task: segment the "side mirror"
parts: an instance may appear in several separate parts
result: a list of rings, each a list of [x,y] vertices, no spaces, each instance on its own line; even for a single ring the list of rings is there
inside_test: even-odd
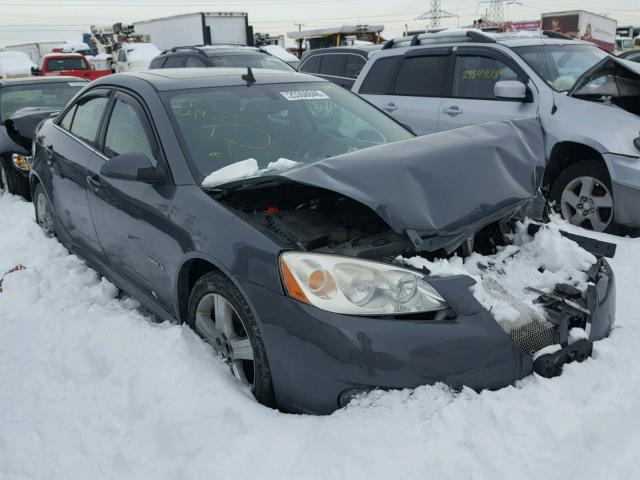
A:
[[[31,75],[34,76],[40,76],[41,72],[39,68],[37,67],[31,67]]]
[[[162,167],[154,167],[149,159],[145,154],[138,152],[133,152],[116,156],[108,160],[102,167],[100,171],[101,176],[108,178],[132,181],[137,181],[149,184],[162,184],[165,180],[165,175]]]
[[[494,96],[499,99],[526,101],[527,99],[527,87],[523,82],[516,80],[506,80],[502,81],[498,81],[494,87]]]

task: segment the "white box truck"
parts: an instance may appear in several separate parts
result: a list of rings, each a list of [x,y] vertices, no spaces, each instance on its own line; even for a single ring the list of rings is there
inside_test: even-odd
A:
[[[541,17],[542,23],[542,30],[547,31],[553,31],[564,34],[573,38],[593,42],[609,52],[613,52],[615,47],[617,21],[611,18],[581,10],[563,12],[543,13]]]
[[[34,64],[39,65],[42,58],[47,54],[52,52],[54,48],[60,47],[66,42],[62,41],[50,41],[48,42],[35,42],[12,45],[4,47],[5,52],[6,51],[24,52],[29,57]]]
[[[248,15],[244,12],[199,12],[155,19],[133,23],[135,34],[149,35],[151,43],[155,44],[161,51],[181,46],[221,44],[246,45],[253,45],[253,32],[248,23]]]

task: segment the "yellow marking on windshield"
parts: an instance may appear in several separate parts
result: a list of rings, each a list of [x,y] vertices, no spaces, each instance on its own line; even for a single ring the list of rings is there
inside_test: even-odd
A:
[[[501,75],[500,70],[492,69],[481,69],[477,70],[465,70],[463,74],[463,79],[466,80],[484,79],[499,80]]]

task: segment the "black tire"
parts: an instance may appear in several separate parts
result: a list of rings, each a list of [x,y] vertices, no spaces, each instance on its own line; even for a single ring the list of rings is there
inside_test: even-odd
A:
[[[21,175],[13,168],[6,165],[6,163],[0,160],[0,168],[3,172],[0,172],[0,182],[5,190],[12,194],[21,196],[27,200],[31,200],[30,195],[28,180]],[[4,185],[4,179],[6,179],[6,185]]]
[[[252,391],[258,402],[274,409],[276,405],[272,378],[266,352],[260,330],[248,304],[240,292],[226,276],[216,271],[212,271],[203,275],[196,283],[191,292],[188,305],[188,324],[195,332],[196,309],[201,300],[207,295],[213,293],[222,296],[235,310],[250,341],[253,352],[253,362],[254,366]]]
[[[606,166],[596,160],[584,160],[571,165],[561,172],[551,186],[550,197],[551,202],[553,202],[555,210],[562,215],[565,220],[570,221],[561,209],[561,201],[563,193],[568,186],[574,181],[582,177],[591,177],[595,179],[600,188],[602,187],[606,188],[611,196],[613,206],[615,200],[613,194],[610,177]],[[612,208],[603,210],[609,221],[608,226],[603,230],[599,230],[605,233],[615,234],[620,233],[623,229],[614,221],[614,209],[612,205]],[[590,227],[590,222],[586,222],[582,226],[588,229],[595,229]]]
[[[55,228],[55,219],[52,207],[42,185],[38,183],[35,188],[33,194],[33,202],[35,210],[36,221],[41,227],[47,236],[54,237],[56,233]]]

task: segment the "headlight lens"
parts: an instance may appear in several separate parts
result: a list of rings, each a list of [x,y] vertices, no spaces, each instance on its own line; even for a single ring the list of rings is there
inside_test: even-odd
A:
[[[354,315],[386,315],[436,311],[450,308],[438,292],[418,272],[388,264],[333,255],[299,252],[284,252],[279,259],[283,279],[288,295],[296,299],[322,309],[336,313]]]
[[[33,161],[33,157],[28,155],[13,153],[12,156],[12,161],[15,166],[20,169],[26,171],[30,171],[32,166]]]

